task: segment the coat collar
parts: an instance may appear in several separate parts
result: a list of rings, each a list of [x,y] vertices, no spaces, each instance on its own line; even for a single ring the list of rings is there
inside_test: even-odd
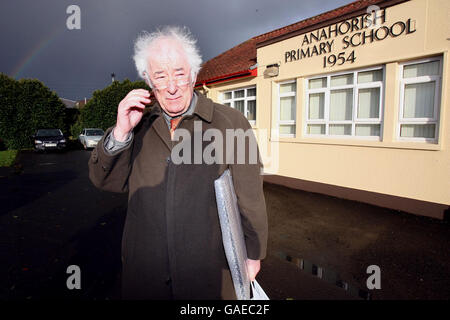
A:
[[[207,98],[202,94],[197,91],[196,92],[198,98],[197,103],[194,112],[196,114],[204,120],[210,123],[212,122],[212,120],[214,109],[214,104],[212,100]]]
[[[170,151],[172,143],[167,125],[163,117],[163,111],[160,106],[159,102],[156,102],[153,107],[150,108],[148,118],[149,119],[156,117],[155,121],[154,121],[152,126],[168,148]],[[211,124],[212,120],[214,111],[214,104],[212,100],[207,98],[196,90],[197,97],[198,97],[194,112],[193,113],[199,116],[203,120]]]
[[[214,107],[213,101],[205,97],[204,95],[197,91],[195,91],[197,95],[197,102],[193,113],[197,115],[204,120],[210,123],[212,122]],[[160,102],[156,102],[153,107],[150,108],[148,117],[151,118],[154,116],[163,116],[163,111],[159,103]]]

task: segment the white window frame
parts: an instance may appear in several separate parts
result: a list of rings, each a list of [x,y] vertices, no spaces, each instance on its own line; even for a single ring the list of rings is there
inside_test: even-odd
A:
[[[256,85],[252,85],[254,86],[251,86],[239,88],[228,90],[221,92],[221,104],[230,103],[230,107],[235,108],[234,103],[236,101],[244,101],[244,116],[248,119],[249,110],[248,109],[248,101],[255,101],[255,120],[248,120],[250,124],[254,126],[256,124],[257,116],[257,107],[256,96],[257,94]],[[235,92],[238,91],[242,91],[240,90],[244,90],[244,97],[236,98],[235,97]],[[255,89],[256,95],[254,96],[248,96],[247,91],[250,89]],[[225,99],[225,94],[231,92],[231,95],[232,93],[231,99]]]
[[[440,114],[441,81],[442,75],[442,56],[434,57],[410,61],[399,64],[400,93],[399,106],[399,117],[397,123],[397,138],[399,141],[420,142],[437,143],[438,141]],[[403,118],[404,93],[405,85],[410,84],[433,82],[435,80],[435,91],[433,111],[433,117],[429,118]],[[403,78],[404,66],[429,62],[433,61],[439,61],[439,75],[431,76],[423,76],[412,78]],[[434,138],[404,137],[400,136],[401,124],[435,124],[435,131]]]
[[[304,117],[305,124],[303,133],[305,137],[310,138],[352,139],[359,140],[369,140],[382,141],[383,137],[384,100],[385,67],[385,65],[371,67],[344,71],[314,76],[305,79],[305,101],[306,105]],[[343,89],[353,89],[353,97],[352,120],[346,120],[333,121],[329,120],[330,94],[332,90],[341,90]],[[368,88],[379,88],[380,92],[378,118],[357,118],[357,114],[359,90]],[[324,112],[324,119],[308,119],[309,113],[309,95],[316,93],[325,93]],[[380,124],[380,136],[356,136],[356,124]],[[361,73],[376,70],[382,70],[382,80],[365,83],[358,83],[357,80],[358,73]],[[351,135],[333,135],[329,134],[329,128],[330,124],[352,124]],[[353,74],[353,84],[338,86],[331,87],[331,77],[350,74]],[[313,89],[309,89],[309,80],[327,78],[327,86],[323,88]],[[308,124],[318,124],[325,125],[325,134],[308,134]]]
[[[297,112],[297,79],[292,79],[294,80],[290,80],[277,83],[278,100],[277,113],[277,120],[278,136],[282,138],[284,137],[287,138],[293,138],[297,135],[295,134],[281,134],[280,131],[280,125],[294,125],[295,127],[295,133],[297,130],[296,120]],[[294,98],[294,103],[295,107],[294,116],[294,120],[280,120],[280,116],[281,112],[280,113],[281,104],[280,106],[281,98],[286,97],[291,97],[293,96]],[[293,91],[285,93],[280,93],[280,86],[284,84],[288,84],[289,83],[294,83],[295,85],[295,91]]]

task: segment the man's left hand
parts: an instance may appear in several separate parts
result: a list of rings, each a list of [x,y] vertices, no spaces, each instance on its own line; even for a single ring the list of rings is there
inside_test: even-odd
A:
[[[255,260],[247,259],[246,264],[247,262],[247,268],[248,274],[250,281],[254,281],[256,277],[256,276],[260,270],[260,260]]]

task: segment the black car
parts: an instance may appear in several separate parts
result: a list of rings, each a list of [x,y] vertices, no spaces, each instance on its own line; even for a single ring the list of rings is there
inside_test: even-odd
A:
[[[66,147],[66,140],[61,130],[59,129],[38,129],[36,134],[32,136],[34,140],[34,145],[35,151],[56,150],[64,150]]]

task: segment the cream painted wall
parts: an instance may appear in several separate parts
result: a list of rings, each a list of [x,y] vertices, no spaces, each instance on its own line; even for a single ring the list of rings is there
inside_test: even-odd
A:
[[[407,35],[403,34],[395,38],[388,38],[351,49],[341,50],[343,36],[334,37],[334,53],[355,51],[355,62],[332,67],[323,68],[323,55],[285,63],[284,53],[301,47],[303,35],[282,41],[257,49],[258,77],[226,83],[211,87],[210,97],[218,102],[221,91],[257,84],[257,119],[254,131],[276,129],[276,122],[278,103],[278,82],[293,79],[297,79],[297,129],[295,138],[279,138],[270,134],[271,142],[275,141],[278,148],[278,170],[277,174],[290,177],[426,201],[450,205],[450,104],[448,100],[449,76],[450,20],[448,16],[450,5],[449,0],[413,0],[386,9],[386,21],[384,25],[389,26],[398,21],[407,21],[410,17],[417,31]],[[315,75],[326,74],[344,70],[350,70],[379,65],[385,68],[383,129],[382,141],[348,139],[303,137],[304,128],[303,117],[305,110],[305,78]],[[443,68],[442,72],[439,135],[438,144],[398,141],[397,136],[397,123],[399,111],[400,90],[399,79],[399,63],[436,55],[442,56]],[[279,62],[281,71],[277,77],[266,79],[262,75],[266,65]]]

